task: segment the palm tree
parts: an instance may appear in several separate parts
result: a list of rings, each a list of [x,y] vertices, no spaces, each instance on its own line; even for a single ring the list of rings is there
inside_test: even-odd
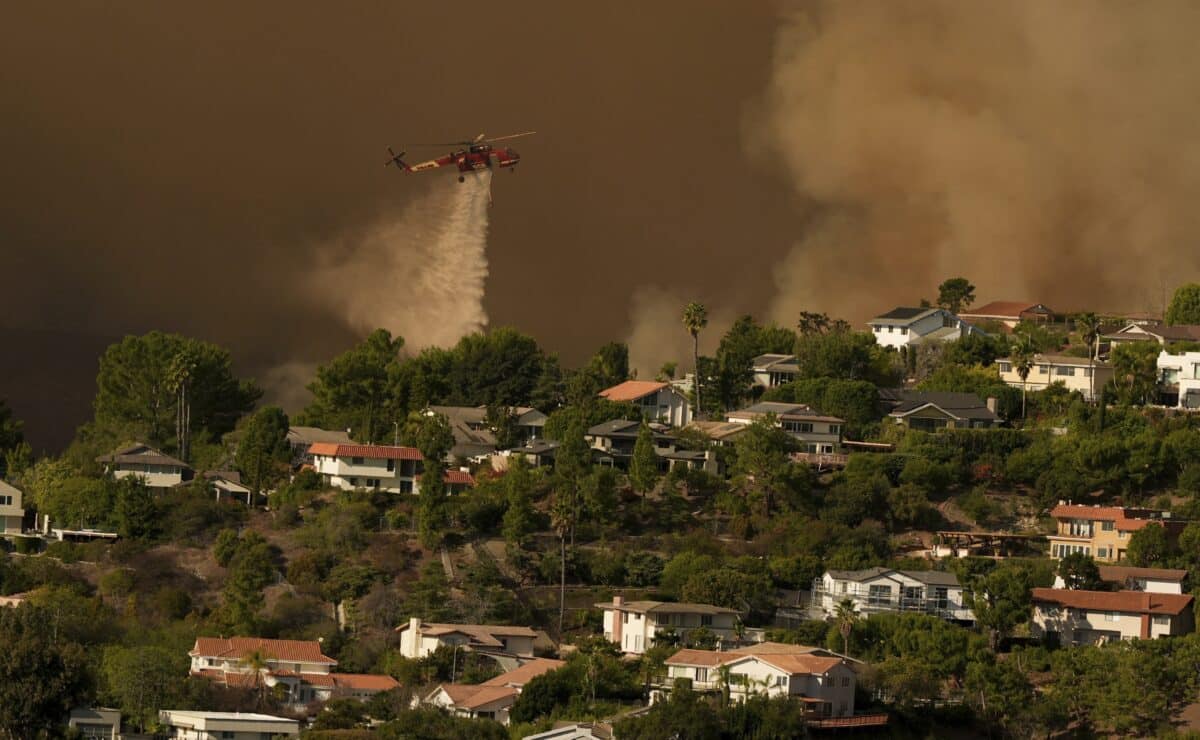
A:
[[[701,390],[701,381],[698,363],[698,333],[708,325],[707,310],[703,304],[696,302],[690,302],[685,308],[683,314],[683,323],[693,339],[695,397],[696,401],[695,416],[698,419],[702,417]]]
[[[265,708],[265,691],[266,687],[263,675],[269,667],[271,656],[262,649],[258,648],[243,655],[240,661],[241,665],[253,673],[255,690],[258,695],[258,709]]]
[[[843,654],[848,656],[848,642],[854,626],[857,621],[858,616],[855,605],[852,599],[848,598],[844,598],[836,605],[835,612],[835,622],[843,639]]]
[[[1027,335],[1021,334],[1014,343],[1010,355],[1013,367],[1022,381],[1022,418],[1026,417],[1026,401],[1027,379],[1033,367],[1035,355],[1032,344]]]
[[[1098,354],[1101,322],[1095,313],[1087,312],[1077,315],[1075,323],[1082,339],[1089,349],[1089,360],[1090,376],[1089,380],[1090,400],[1095,400],[1095,364]]]

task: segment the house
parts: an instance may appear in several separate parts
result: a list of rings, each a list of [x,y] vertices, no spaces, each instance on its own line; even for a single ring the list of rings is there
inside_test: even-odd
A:
[[[593,450],[593,463],[627,470],[630,464],[642,422],[619,419],[602,423],[588,429],[584,437]],[[714,454],[707,450],[690,450],[678,448],[674,439],[666,433],[667,427],[657,423],[650,423],[654,445],[654,450],[658,460],[658,469],[663,473],[675,468],[702,469],[719,475],[719,466]]]
[[[799,371],[796,357],[792,355],[770,353],[756,356],[752,362],[753,382],[763,388],[770,389],[792,382],[796,379]]]
[[[400,684],[392,677],[384,675],[333,673],[337,661],[323,654],[319,641],[283,640],[248,637],[216,638],[199,636],[189,654],[191,675],[204,677],[226,686],[253,686],[260,680],[268,687],[282,686],[290,706],[302,706],[312,702],[344,697],[365,699],[379,692],[391,690]],[[261,656],[265,665],[256,673],[247,663],[247,657],[253,654]]]
[[[508,712],[523,688],[533,678],[566,665],[565,661],[548,659],[535,659],[513,670],[476,685],[442,683],[423,699],[424,703],[441,707],[458,716],[491,719],[508,725]]]
[[[686,426],[692,417],[689,402],[687,396],[667,382],[629,380],[599,392],[600,396],[614,402],[631,403],[638,407],[644,416],[651,421],[658,421],[673,427]]]
[[[1146,526],[1165,526],[1169,538],[1175,539],[1186,525],[1184,521],[1171,519],[1171,512],[1117,506],[1082,505],[1061,501],[1049,513],[1056,521],[1056,532],[1049,536],[1051,558],[1059,559],[1073,553],[1081,553],[1090,556],[1099,563],[1119,563],[1124,560],[1131,534]]]
[[[919,391],[903,389],[880,389],[879,394],[882,405],[888,410],[886,415],[897,424],[921,431],[935,431],[946,428],[992,428],[1001,425],[1001,420],[996,411],[996,399],[990,398],[985,402],[973,393],[929,391]]]
[[[18,593],[5,596],[0,594],[0,607],[17,607],[27,599],[27,593]]]
[[[848,599],[853,602],[856,612],[865,615],[882,612],[911,612],[928,614],[955,621],[974,622],[974,613],[963,604],[963,589],[954,573],[939,571],[903,571],[879,567],[855,571],[829,570],[812,582],[810,609],[815,619],[835,616],[839,603]]]
[[[683,649],[666,659],[667,679],[672,684],[680,678],[689,682],[693,690],[712,692],[728,690],[731,701],[740,701],[750,696],[792,697],[806,703],[806,715],[813,718],[853,716],[856,684],[856,672],[845,658],[820,649],[796,645],[774,645],[753,651],[732,650],[727,652]]]
[[[746,432],[748,426],[744,423],[715,420],[710,421],[692,421],[687,428],[696,430],[702,433],[718,446],[732,446],[737,438]]]
[[[120,740],[122,726],[120,710],[99,708],[82,707],[71,709],[68,715],[68,727],[74,729],[80,737],[90,740]]]
[[[23,530],[24,511],[22,499],[23,495],[21,490],[0,479],[0,534],[20,534]]]
[[[254,493],[250,487],[242,483],[241,474],[237,471],[209,471],[204,473],[203,477],[207,483],[209,488],[215,494],[217,502],[224,498],[243,501],[248,505],[253,505],[254,499]]]
[[[559,720],[552,729],[542,732],[524,736],[521,740],[612,740],[614,734],[612,725],[601,722],[590,722],[582,723]]]
[[[524,457],[527,463],[534,467],[554,466],[555,452],[560,444],[557,440],[537,439],[528,442],[524,445],[510,451],[510,455],[518,455]],[[495,462],[493,457],[493,467],[495,467]]]
[[[806,405],[774,402],[761,402],[747,408],[727,413],[727,422],[748,425],[772,413],[777,418],[777,425],[798,441],[804,452],[830,454],[841,450],[841,433],[846,420],[836,417],[823,415]]]
[[[279,736],[298,736],[300,732],[299,720],[254,713],[220,712],[181,710],[160,710],[159,723],[167,737],[184,740],[262,740]]]
[[[1046,588],[1034,588],[1032,592],[1033,610],[1030,629],[1033,637],[1056,636],[1062,645],[1096,644],[1116,640],[1145,639],[1188,634],[1194,631],[1193,595],[1187,594],[1169,594],[1139,591],[1108,592]]]
[[[294,469],[306,464],[314,464],[309,450],[313,444],[321,443],[342,444],[355,444],[348,431],[332,430],[326,430],[315,427],[301,426],[291,426],[288,431],[286,439],[292,452],[292,464]]]
[[[451,458],[459,458],[471,460],[481,460],[498,449],[497,438],[487,421],[487,407],[431,406],[424,410],[425,415],[440,414],[446,418],[450,426],[455,442],[449,453]],[[519,443],[523,444],[541,437],[548,416],[536,409],[528,407],[510,408]]]
[[[442,646],[459,646],[476,652],[532,658],[534,641],[538,634],[528,627],[497,625],[427,623],[414,616],[408,623],[395,628],[401,634],[400,651],[404,657],[415,659],[426,657]]]
[[[625,602],[623,597],[618,595],[609,603],[597,603],[594,607],[603,610],[603,628],[605,638],[615,643],[624,653],[641,654],[654,645],[656,639],[665,633],[684,641],[690,632],[703,628],[714,634],[721,643],[738,643],[741,614],[737,610],[705,604],[646,601]],[[761,639],[760,633],[748,633],[745,637]]]
[[[143,479],[147,487],[161,491],[165,491],[192,478],[194,470],[185,463],[145,444],[139,443],[96,458],[96,461],[105,465],[105,471],[119,479],[132,476],[136,476]]]
[[[981,330],[945,309],[929,307],[898,307],[869,321],[868,325],[878,344],[897,349],[927,342],[954,341],[968,334],[985,334]]]
[[[1158,375],[1160,403],[1182,409],[1200,409],[1200,352],[1182,352],[1174,355],[1164,350],[1157,358],[1156,363]]]
[[[1115,584],[1122,590],[1177,594],[1184,593],[1183,584],[1187,576],[1187,571],[1182,569],[1143,568],[1107,565],[1098,565],[1100,580],[1106,583]],[[1055,576],[1054,589],[1063,589],[1067,587],[1061,576]]]
[[[1200,325],[1151,325],[1135,323],[1129,323],[1117,332],[1107,334],[1101,337],[1113,346],[1124,343],[1147,341],[1155,341],[1165,347],[1182,342],[1200,342]]]
[[[977,324],[987,321],[997,323],[1011,330],[1023,321],[1041,323],[1050,323],[1054,317],[1054,312],[1043,304],[1018,301],[994,301],[979,307],[958,313],[961,319]]]
[[[418,493],[417,477],[422,467],[423,457],[417,448],[396,446],[320,443],[315,443],[308,449],[315,469],[326,485],[346,490],[361,488],[378,490],[394,493]]]
[[[1095,400],[1107,382],[1113,378],[1114,371],[1110,363],[1092,360],[1088,358],[1057,354],[1036,354],[1027,377],[1023,382],[1010,357],[1001,359],[996,363],[1001,380],[1013,387],[1034,391],[1044,390],[1054,383],[1061,383],[1067,390],[1080,392],[1086,400]]]

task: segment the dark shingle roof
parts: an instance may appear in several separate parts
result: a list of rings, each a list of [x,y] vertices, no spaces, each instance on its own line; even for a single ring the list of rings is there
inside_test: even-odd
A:
[[[879,389],[880,400],[891,406],[891,414],[903,415],[928,404],[932,404],[953,415],[960,418],[988,420],[998,420],[997,415],[988,409],[985,402],[972,393],[933,391],[919,391],[903,389]]]
[[[897,307],[886,313],[880,315],[875,318],[882,319],[908,320],[929,312],[936,309],[929,307]]]

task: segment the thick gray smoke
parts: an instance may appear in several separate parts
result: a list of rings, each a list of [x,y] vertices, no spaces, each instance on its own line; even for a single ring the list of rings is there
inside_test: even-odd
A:
[[[882,309],[932,296],[941,279],[962,274],[976,283],[979,300],[1042,300],[1057,309],[1143,310],[1160,308],[1164,289],[1197,276],[1200,190],[1200,43],[1200,4],[1191,0],[1123,1],[971,0],[819,0],[793,5],[777,35],[773,76],[760,108],[746,117],[749,148],[770,166],[783,169],[809,215],[793,251],[774,273],[779,291],[769,314],[789,326],[800,310],[823,310],[858,321]]]
[[[465,184],[443,174],[430,175],[431,189],[428,194],[407,206],[398,216],[383,218],[366,230],[323,251],[337,260],[315,270],[310,285],[352,325],[365,333],[381,326],[406,339],[406,346],[413,350],[432,345],[449,346],[466,334],[482,329],[489,322],[483,304],[488,265],[486,251],[488,227],[491,172],[468,174]]]

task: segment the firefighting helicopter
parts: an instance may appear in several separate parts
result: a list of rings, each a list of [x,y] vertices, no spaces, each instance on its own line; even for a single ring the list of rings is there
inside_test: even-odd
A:
[[[520,155],[510,147],[493,147],[494,143],[535,134],[535,130],[520,133],[491,138],[482,133],[470,140],[441,144],[423,145],[419,146],[438,147],[447,146],[456,148],[446,155],[410,165],[403,160],[406,151],[394,152],[391,147],[387,147],[390,159],[385,162],[385,166],[393,165],[407,172],[419,172],[449,166],[456,166],[459,171],[458,182],[464,182],[466,173],[488,169],[508,168],[514,171],[520,160]]]

